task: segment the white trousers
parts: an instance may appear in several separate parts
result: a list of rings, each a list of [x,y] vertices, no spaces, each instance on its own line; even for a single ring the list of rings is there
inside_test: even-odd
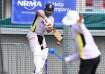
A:
[[[27,36],[31,50],[32,50],[34,58],[34,63],[36,68],[35,73],[36,74],[42,74],[43,71],[42,70],[43,67],[47,58],[48,54],[48,48],[45,47],[47,47],[46,42],[44,37],[43,40],[43,44],[42,45],[44,49],[42,50],[41,51],[41,46],[38,41],[37,34],[34,32],[29,31],[27,35]]]

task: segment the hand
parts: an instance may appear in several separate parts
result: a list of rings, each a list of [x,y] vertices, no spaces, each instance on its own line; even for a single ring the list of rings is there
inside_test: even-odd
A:
[[[65,57],[64,60],[67,64],[68,63],[70,62],[70,57]]]
[[[53,31],[53,27],[47,27],[46,29],[48,33],[52,32]]]
[[[46,28],[48,33],[53,31],[53,25],[51,21],[52,20],[46,19],[47,20],[46,23]]]
[[[78,19],[77,24],[79,24],[79,25],[83,23],[84,23],[84,19],[82,15],[80,15],[79,20]]]
[[[59,41],[57,41],[57,45],[60,45],[62,43]]]
[[[52,27],[53,25],[51,20],[46,18],[45,20],[46,22],[46,26]]]

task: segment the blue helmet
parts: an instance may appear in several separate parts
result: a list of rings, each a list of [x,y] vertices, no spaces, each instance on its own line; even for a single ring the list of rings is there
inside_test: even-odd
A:
[[[52,14],[54,10],[54,5],[50,3],[48,3],[45,5],[45,9],[44,9],[46,16],[48,16],[52,15]]]

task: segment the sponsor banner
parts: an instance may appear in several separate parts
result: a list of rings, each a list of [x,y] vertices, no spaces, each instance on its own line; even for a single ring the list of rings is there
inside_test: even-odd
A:
[[[62,19],[65,15],[67,11],[71,9],[74,10],[76,9],[76,0],[12,0],[12,23],[19,24],[32,24],[33,21],[37,10],[42,9],[44,9],[45,6],[44,5],[49,2],[53,4],[55,6],[54,13],[53,15],[55,20],[55,24],[61,24],[61,21]]]

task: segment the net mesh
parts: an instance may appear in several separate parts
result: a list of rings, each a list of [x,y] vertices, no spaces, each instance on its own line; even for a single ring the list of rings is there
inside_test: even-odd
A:
[[[3,24],[1,19],[5,19],[1,17],[4,16],[8,17],[8,15],[3,15],[4,13],[8,13],[7,12],[10,14],[11,13],[10,9],[6,10],[8,9],[5,8],[11,6],[11,4],[7,4],[7,6],[3,5],[2,1],[8,1],[6,0],[0,0],[0,34],[0,73],[3,74],[31,74],[34,70],[35,69],[33,61],[33,56],[31,50],[30,50],[28,42],[26,38],[26,35],[21,34],[21,35],[14,33],[16,34],[1,34],[2,27],[3,28],[5,28],[5,32],[11,31],[13,30],[13,32],[17,30],[16,29],[21,32],[20,30],[26,27],[20,25],[14,30],[12,29],[7,29],[11,27],[14,28],[14,26],[10,24],[11,20],[7,20]],[[60,61],[57,57],[50,55],[48,56],[47,67],[47,72],[44,67],[43,71],[44,73],[45,74],[78,74],[79,68],[79,60],[77,61],[71,62],[73,63],[66,64],[62,61]],[[58,49],[57,51],[59,55],[62,55],[67,56],[68,54],[73,52],[77,50],[74,50],[73,47],[73,41],[71,37],[71,32],[70,27],[64,26],[63,33],[64,40],[63,41],[62,47],[64,50],[64,51],[56,45],[56,42],[53,36],[49,35],[45,36],[46,38],[47,43],[49,47],[54,47]],[[99,13],[104,13],[105,11],[105,0],[77,0],[77,10],[80,12],[85,12],[87,14],[86,12],[90,12],[89,14],[94,13],[94,12],[98,14]],[[104,74],[105,72],[105,41],[104,43],[105,38],[104,36],[100,36],[98,37],[96,36],[94,37],[96,42],[99,47],[99,48],[102,53],[101,62],[99,66],[96,74]],[[97,24],[92,24],[94,25],[88,24],[87,23],[87,27],[96,29]],[[105,27],[104,25],[99,25],[105,22],[103,21],[99,23],[98,27],[101,27],[100,30],[104,27]],[[56,1],[60,2],[59,1],[63,2],[63,0],[55,0]],[[4,8],[1,6],[5,6]],[[100,15],[103,16],[104,14]],[[87,21],[90,20],[89,18]],[[11,2],[13,1],[11,0],[10,0]],[[53,1],[55,1],[54,0],[50,0]],[[22,31],[24,32],[23,29]],[[99,19],[98,17],[97,19]],[[89,21],[88,23],[90,23]]]

